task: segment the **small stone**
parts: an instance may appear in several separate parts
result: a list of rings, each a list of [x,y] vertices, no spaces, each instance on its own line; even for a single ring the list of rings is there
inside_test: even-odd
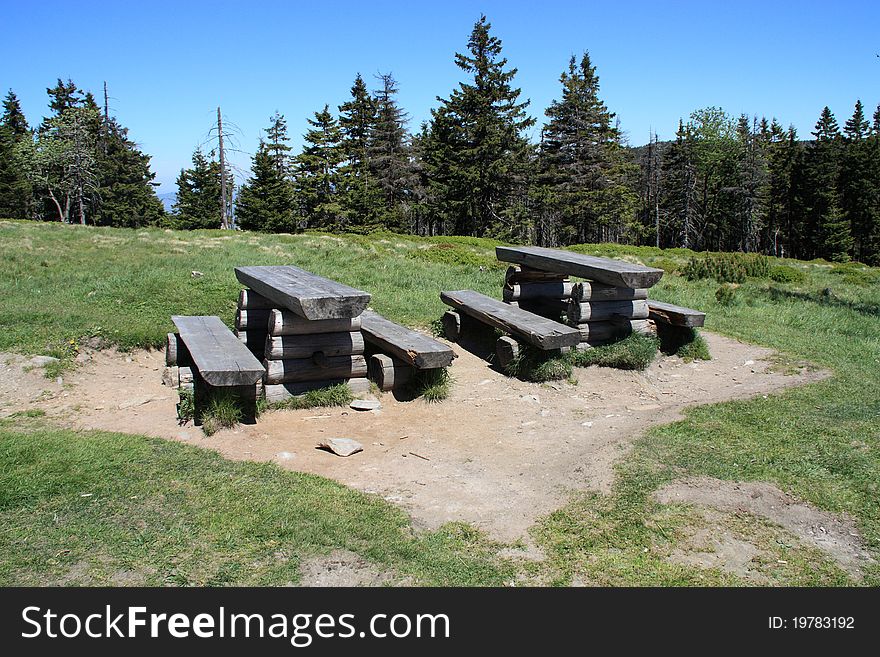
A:
[[[377,410],[381,408],[381,403],[377,400],[361,399],[359,400],[354,400],[349,407],[354,410],[365,411]]]
[[[204,273],[201,272],[196,270],[192,270],[191,273],[192,278],[198,278],[204,276]]]
[[[755,361],[753,360],[746,360],[743,365],[746,366],[750,366],[755,364]]]
[[[344,438],[333,438],[319,444],[319,448],[327,449],[340,456],[346,457],[364,450],[362,444],[352,439]]]
[[[290,460],[294,458],[295,454],[290,452],[284,451],[280,452],[275,454],[275,455],[278,459],[285,460]]]
[[[34,367],[44,367],[52,363],[59,362],[59,359],[54,357],[48,356],[35,356],[28,361],[28,364]]]
[[[580,425],[589,428],[593,426],[593,422],[591,421],[586,421],[588,422],[584,422]]]

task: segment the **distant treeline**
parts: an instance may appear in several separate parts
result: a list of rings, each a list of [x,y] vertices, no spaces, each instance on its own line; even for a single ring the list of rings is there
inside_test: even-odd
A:
[[[195,150],[191,167],[180,172],[176,205],[167,216],[154,193],[148,156],[140,152],[117,121],[70,81],[49,89],[51,116],[35,129],[29,128],[13,91],[6,98],[0,125],[0,216],[126,226],[157,224],[184,229],[221,226],[221,180],[227,178],[227,212],[242,229],[291,233],[307,229],[366,232],[380,229],[426,235],[469,235],[550,246],[587,242],[621,242],[708,250],[756,252],[801,258],[853,259],[880,265],[880,106],[869,121],[860,101],[842,130],[827,106],[821,113],[811,139],[804,140],[775,120],[731,116],[716,107],[699,110],[679,123],[676,140],[628,148],[613,114],[599,97],[599,79],[587,53],[571,60],[560,77],[560,95],[547,109],[537,145],[526,137],[536,123],[514,82],[517,70],[509,66],[485,16],[474,25],[465,53],[454,56],[467,79],[449,93],[415,134],[409,132],[407,115],[397,102],[398,85],[391,75],[378,75],[375,91],[358,74],[351,88],[351,97],[334,112],[326,104],[310,118],[301,153],[290,151],[285,117],[276,112],[257,147],[249,177],[233,196],[231,172],[222,173],[216,151]]]

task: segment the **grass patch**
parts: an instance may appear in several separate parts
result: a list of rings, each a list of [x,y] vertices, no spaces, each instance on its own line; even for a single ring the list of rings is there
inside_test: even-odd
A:
[[[452,524],[415,536],[404,513],[375,495],[367,495],[314,475],[284,471],[274,465],[228,461],[214,452],[164,440],[122,434],[66,431],[44,426],[24,432],[0,422],[0,553],[0,585],[201,585],[199,586],[297,584],[301,559],[338,549],[351,550],[382,569],[389,569],[422,585],[500,585],[512,577],[512,566],[494,556],[500,547],[466,525]]]
[[[695,360],[711,360],[711,355],[706,342],[696,329],[688,327],[678,327],[658,322],[656,326],[660,350],[664,353],[670,355],[676,355],[689,362]]]
[[[204,410],[201,415],[202,429],[206,436],[210,436],[222,429],[233,427],[242,420],[244,413],[242,406],[243,402],[236,394],[228,390],[221,388],[213,391]]]
[[[555,351],[546,351],[527,344],[520,344],[518,355],[503,369],[507,375],[526,381],[535,382],[544,382],[569,379],[572,375],[572,366],[568,356],[561,356]]]
[[[182,388],[177,390],[179,398],[177,406],[178,421],[182,424],[194,419],[195,409],[194,392],[189,389],[184,389]]]
[[[573,365],[579,367],[597,366],[640,371],[646,369],[653,361],[656,356],[659,344],[658,340],[653,337],[639,334],[632,334],[614,343],[595,347],[584,351],[574,350],[567,355],[567,359]]]
[[[420,370],[417,371],[414,385],[414,392],[416,396],[421,396],[427,403],[436,403],[447,399],[451,391],[451,387],[453,383],[453,378],[447,368],[432,368],[434,369]]]
[[[347,406],[355,399],[349,386],[344,383],[308,391],[300,395],[294,396],[282,401],[267,404],[267,410],[296,410],[323,407],[342,407]]]
[[[684,342],[674,353],[686,362],[690,362],[696,360],[706,361],[711,360],[711,355],[709,351],[708,345],[703,337],[699,335],[696,330],[690,329],[694,334],[692,338]]]

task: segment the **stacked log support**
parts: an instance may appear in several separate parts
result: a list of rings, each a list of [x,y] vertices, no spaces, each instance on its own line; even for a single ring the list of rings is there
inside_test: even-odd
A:
[[[263,359],[268,332],[267,327],[269,317],[272,311],[272,302],[266,298],[250,289],[242,289],[239,294],[235,323],[235,334],[258,359]]]
[[[524,266],[510,266],[506,272],[502,298],[508,304],[547,318],[558,320],[565,311],[573,290],[573,285],[566,274],[550,272]]]
[[[580,331],[582,338],[579,348],[585,349],[615,341],[633,333],[656,334],[654,322],[649,319],[648,288],[624,287],[595,280],[572,282],[565,273],[553,272],[519,264],[507,268],[502,295],[506,303],[545,317],[563,321]],[[499,361],[515,358],[515,348],[503,339],[497,344],[497,356]],[[645,285],[653,282],[645,278],[641,278]]]
[[[414,380],[416,372],[415,368],[391,356],[383,354],[375,354],[369,359],[368,370],[369,378],[378,386],[381,391],[386,392],[398,389]]]

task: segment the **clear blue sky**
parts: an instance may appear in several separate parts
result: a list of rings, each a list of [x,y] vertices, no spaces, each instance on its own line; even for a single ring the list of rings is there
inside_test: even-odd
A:
[[[294,147],[299,147],[308,116],[328,102],[333,109],[345,100],[358,71],[374,89],[376,72],[391,72],[400,84],[400,102],[410,114],[412,129],[428,118],[438,95],[445,96],[463,77],[453,62],[454,52],[465,50],[468,36],[481,11],[487,14],[511,64],[520,70],[516,79],[537,118],[559,93],[558,78],[571,55],[589,50],[600,77],[601,94],[634,145],[645,143],[652,129],[665,139],[673,136],[679,119],[702,107],[719,106],[735,115],[742,113],[775,116],[807,137],[824,105],[828,104],[842,125],[859,97],[872,114],[880,99],[880,4],[877,0],[825,2],[734,2],[482,1],[261,2],[191,1],[0,1],[4,25],[0,48],[0,91],[15,90],[32,125],[48,113],[46,90],[60,76],[100,95],[103,81],[108,81],[112,111],[152,159],[161,192],[175,191],[174,180],[196,146],[205,142],[218,105],[237,128],[240,153],[232,158],[245,174],[261,132],[276,109],[286,115]]]

